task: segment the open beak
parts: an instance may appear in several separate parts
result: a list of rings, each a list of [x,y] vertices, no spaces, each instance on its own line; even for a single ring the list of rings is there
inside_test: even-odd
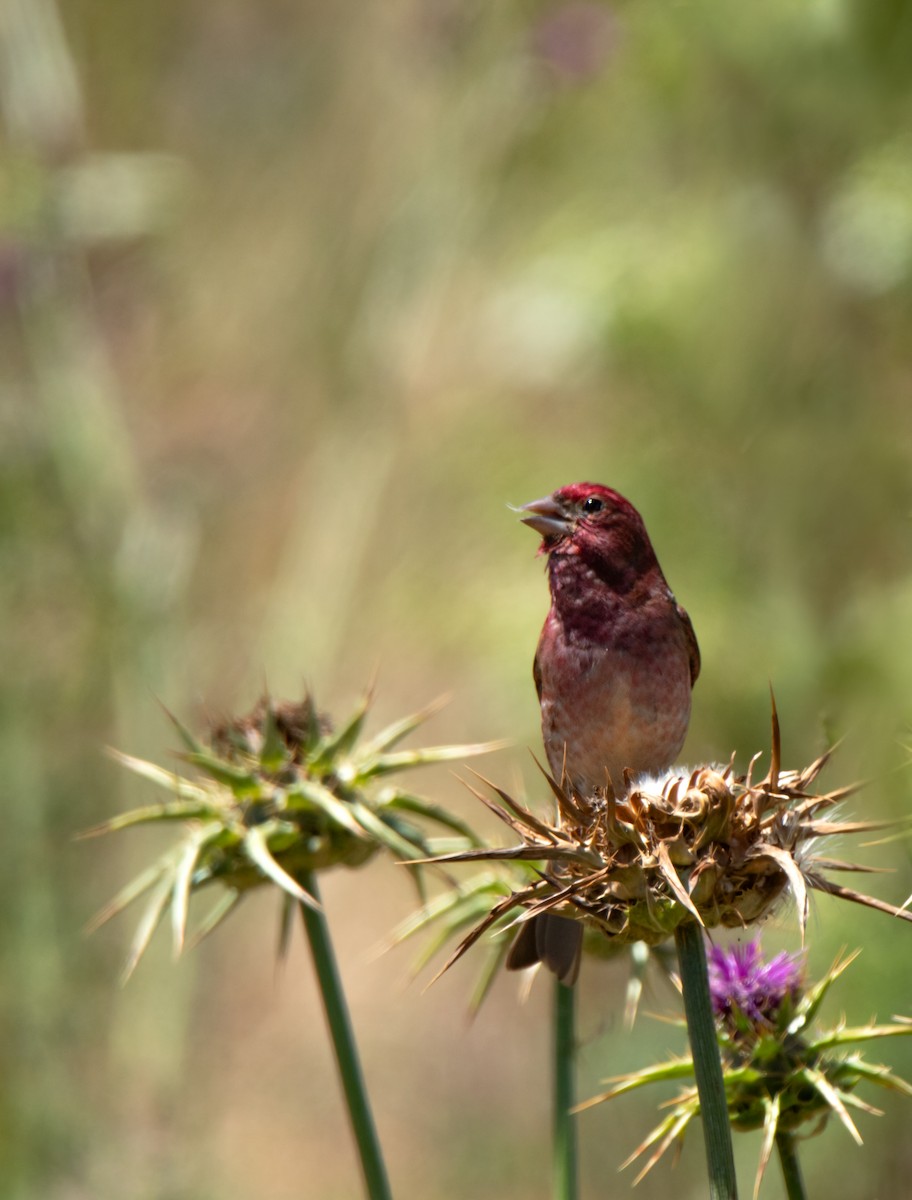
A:
[[[568,517],[564,509],[551,495],[520,506],[517,511],[528,515],[521,516],[522,522],[540,534],[546,539],[560,539],[572,533],[574,527],[572,519]]]

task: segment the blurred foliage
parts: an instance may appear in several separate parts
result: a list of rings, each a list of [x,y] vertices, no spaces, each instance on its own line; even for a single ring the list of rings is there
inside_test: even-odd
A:
[[[6,0],[0,7],[0,547],[0,705],[9,848],[2,880],[4,1091],[0,1107],[0,1174],[9,1197],[351,1196],[356,1182],[328,1057],[307,966],[293,959],[279,988],[272,981],[272,913],[249,913],[174,971],[153,954],[124,994],[112,988],[128,930],[83,941],[79,928],[115,885],[148,858],[149,847],[72,846],[72,833],[148,797],[100,757],[105,742],[160,761],[166,748],[154,694],[188,720],[200,704],[231,712],[268,686],[287,695],[311,681],[331,707],[350,703],[379,663],[381,720],[446,689],[455,702],[435,724],[439,740],[509,738],[539,744],[529,663],[547,598],[532,543],[503,507],[586,477],[617,485],[643,512],[669,579],[693,617],[704,654],[688,756],[747,755],[767,745],[767,680],[773,680],[794,762],[844,732],[839,771],[876,778],[855,806],[874,816],[907,809],[910,702],[912,379],[912,7],[899,0],[749,0],[733,12],[723,1],[298,4],[275,0],[110,5],[101,0]],[[339,934],[394,1184],[406,1195],[527,1197],[546,1190],[541,1012],[503,983],[470,1032],[461,1023],[466,993],[446,980],[427,996],[398,986],[404,963],[365,955],[409,909],[407,881],[383,866],[323,888]],[[886,947],[900,932],[871,913],[840,918],[821,900],[808,939],[821,968],[842,942],[867,946],[855,1009],[908,1013],[908,960]],[[806,1170],[816,1189],[862,1197],[903,1193],[911,1164],[899,1107],[835,1162],[808,1145]],[[655,1033],[612,1038],[625,980],[606,967],[585,990],[592,1078],[640,1067]],[[583,1117],[584,1179],[606,1178],[645,1121],[632,1104],[604,1137]],[[900,901],[909,891],[908,853],[901,841],[872,852],[900,871],[879,894]],[[674,1186],[699,1190],[701,1156],[687,1150]],[[472,800],[442,774],[438,794],[468,812]],[[661,1170],[639,1194],[665,1191]]]

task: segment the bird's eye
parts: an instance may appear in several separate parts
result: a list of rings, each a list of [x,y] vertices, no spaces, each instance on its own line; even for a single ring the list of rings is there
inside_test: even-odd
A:
[[[587,514],[592,514],[602,510],[604,507],[604,502],[600,499],[591,495],[583,502],[582,507],[583,512]]]

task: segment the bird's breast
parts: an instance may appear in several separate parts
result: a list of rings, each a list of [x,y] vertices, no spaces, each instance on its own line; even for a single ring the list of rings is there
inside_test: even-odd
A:
[[[538,665],[541,675],[541,699],[543,735],[551,769],[558,778],[564,769],[575,789],[585,792],[606,786],[609,778],[616,789],[622,787],[625,768],[635,774],[662,771],[672,764],[686,736],[691,704],[691,681],[689,659],[683,638],[674,623],[644,635],[628,630],[600,645],[569,636],[552,614],[545,626],[539,646]]]

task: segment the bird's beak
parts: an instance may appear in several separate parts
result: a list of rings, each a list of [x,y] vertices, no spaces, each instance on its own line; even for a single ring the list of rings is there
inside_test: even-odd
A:
[[[521,506],[517,511],[528,514],[521,517],[522,522],[549,540],[563,538],[573,532],[573,523],[559,502],[550,495]]]

